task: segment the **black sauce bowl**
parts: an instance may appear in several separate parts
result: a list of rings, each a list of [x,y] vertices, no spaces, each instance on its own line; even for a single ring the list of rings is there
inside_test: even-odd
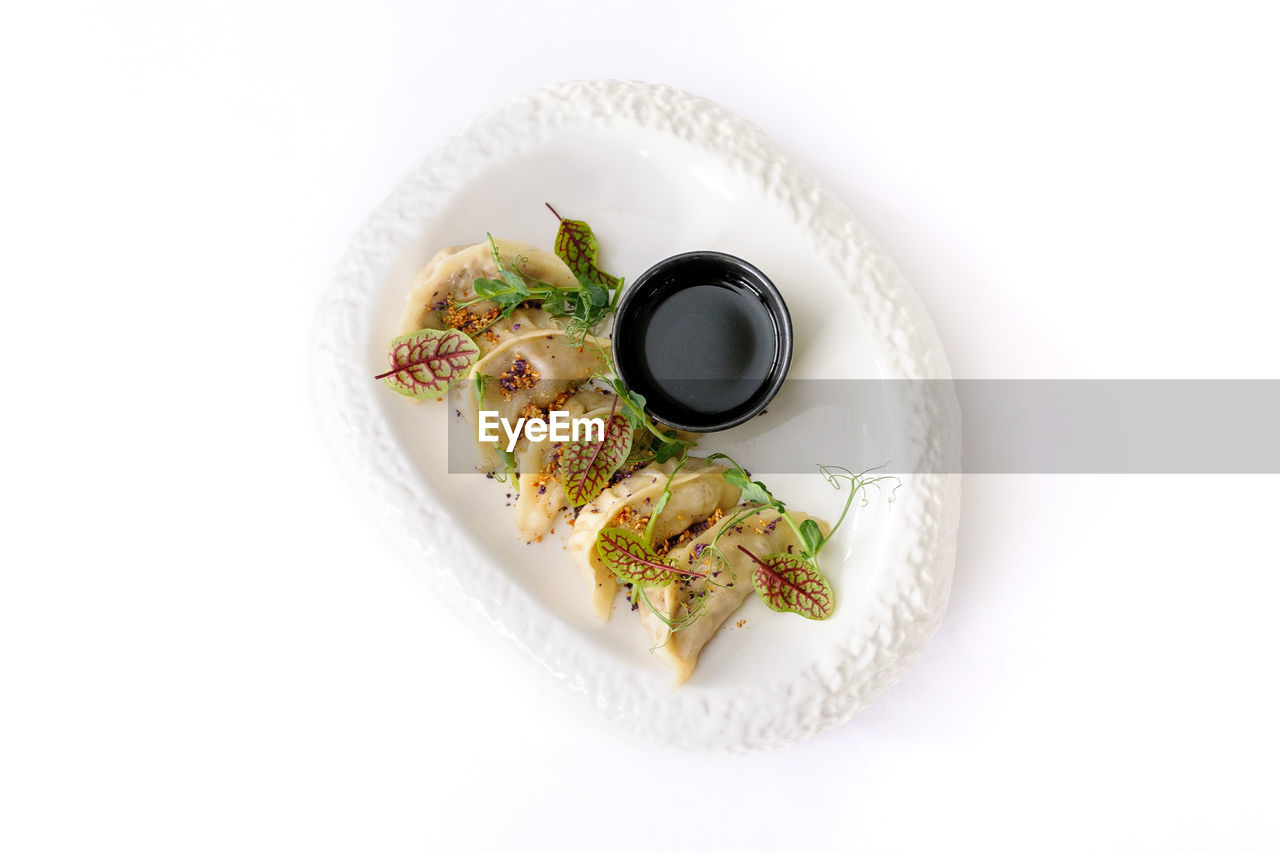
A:
[[[626,288],[616,309],[612,341],[616,369],[624,384],[646,398],[649,413],[664,424],[690,432],[712,432],[738,425],[759,414],[782,387],[792,359],[793,335],[790,315],[778,289],[758,268],[736,256],[713,251],[695,251],[672,256],[651,267]]]

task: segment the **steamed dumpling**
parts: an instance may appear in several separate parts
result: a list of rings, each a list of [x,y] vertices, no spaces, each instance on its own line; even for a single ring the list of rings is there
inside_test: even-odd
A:
[[[675,632],[641,601],[638,611],[643,625],[654,645],[654,653],[670,666],[675,674],[675,685],[682,683],[693,673],[701,650],[729,617],[753,592],[752,576],[757,564],[738,549],[741,544],[761,559],[780,553],[799,552],[802,542],[774,509],[767,509],[731,527],[727,526],[733,519],[732,513],[668,553],[682,568],[709,573],[709,578],[681,577],[666,587],[645,590],[645,597],[663,617],[678,625],[691,609],[701,613]],[[728,561],[728,566],[704,550],[723,529],[724,533],[716,545]],[[790,512],[797,527],[811,517],[802,513]],[[825,521],[814,518],[825,537],[831,529]]]
[[[473,364],[471,379],[485,376],[481,408],[496,412],[514,424],[530,404],[543,409],[567,390],[572,391],[606,367],[610,340],[586,336],[580,346],[566,342],[564,330],[558,328],[522,332],[511,336]]]
[[[538,541],[549,532],[560,512],[571,506],[563,486],[553,472],[560,446],[552,441],[532,442],[522,437],[516,451],[517,469],[520,473],[518,484],[518,495],[515,507],[517,528],[523,541],[527,543]],[[572,418],[578,417],[607,419],[612,412],[614,399],[612,394],[593,388],[581,388],[557,406]]]
[[[617,587],[616,578],[600,557],[596,548],[596,535],[604,527],[621,525],[641,533],[676,464],[675,459],[659,464],[649,465],[606,489],[578,515],[567,548],[591,588],[593,610],[603,620],[608,620]],[[740,490],[722,479],[725,468],[691,457],[671,481],[671,497],[654,524],[653,542],[663,542],[711,516],[717,509],[724,511],[735,505],[740,497]]]
[[[497,449],[506,447],[507,437],[502,425],[489,431],[499,437],[499,443],[478,441],[479,411],[494,411],[514,428],[520,417],[546,417],[549,409],[562,407],[567,398],[579,391],[579,387],[604,368],[608,360],[609,340],[587,336],[580,347],[566,343],[564,330],[557,328],[512,334],[475,363],[470,374],[470,380],[483,382],[483,392],[478,400],[473,387],[463,388],[461,408],[477,439],[478,467],[485,472],[501,470],[501,461]],[[539,472],[542,465],[521,466],[521,472]],[[522,434],[515,453],[520,454],[527,441]]]
[[[525,442],[516,451],[517,469],[520,473],[516,506],[516,523],[523,541],[527,543],[538,541],[551,530],[560,513],[571,506],[563,485],[555,474],[559,445],[550,442],[536,443]],[[578,417],[607,419],[614,411],[614,397],[612,393],[591,388],[582,388],[568,399],[562,407],[572,418]],[[692,458],[681,472],[694,470],[704,462]],[[677,436],[687,440],[694,436],[689,433],[677,432]],[[635,436],[637,441],[643,438],[643,434]]]
[[[634,498],[639,500],[649,494],[650,502],[657,497],[675,463],[670,461],[662,465],[649,465],[605,489],[591,502],[584,507],[576,519],[568,543],[568,551],[588,584],[592,611],[603,621],[609,620],[613,600],[618,590],[614,575],[600,564],[595,549],[596,534],[620,511],[625,503]]]
[[[450,298],[459,303],[476,298],[473,283],[477,278],[500,279],[500,273],[487,241],[473,245],[443,249],[420,271],[408,296],[397,335],[405,335],[424,328],[460,327],[469,334],[483,325],[486,314],[498,307],[487,299],[467,308],[468,317],[450,313],[446,305]],[[558,288],[573,288],[579,285],[570,269],[557,256],[521,242],[494,239],[500,256],[507,267],[515,266],[529,277]],[[559,328],[558,323],[542,310],[521,308],[473,337],[483,355],[511,335],[542,328]]]

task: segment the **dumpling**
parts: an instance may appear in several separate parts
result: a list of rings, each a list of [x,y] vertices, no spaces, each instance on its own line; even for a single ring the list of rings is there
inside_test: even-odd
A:
[[[532,442],[522,437],[516,451],[516,462],[519,475],[516,508],[516,524],[522,540],[528,543],[538,541],[550,531],[560,512],[569,507],[570,502],[560,481],[554,475],[553,468],[557,461],[559,445],[553,441]],[[555,408],[565,411],[572,418],[584,417],[605,419],[610,416],[615,398],[612,394],[593,388],[581,388]]]
[[[510,317],[497,320],[488,329],[473,337],[482,356],[514,336],[540,331],[559,331],[564,327],[561,322],[539,307],[521,307],[514,310]]]
[[[467,246],[443,249],[420,271],[408,296],[397,335],[404,335],[426,328],[460,327],[470,335],[484,324],[486,314],[496,309],[495,303],[485,300],[465,309],[468,315],[450,314],[447,300],[467,301],[476,297],[473,282],[478,278],[499,279],[500,273],[487,241]],[[529,277],[558,288],[573,288],[579,285],[570,269],[557,256],[521,242],[494,239],[505,265],[515,266]],[[512,335],[542,328],[559,328],[558,323],[544,311],[536,309],[519,309],[473,337],[483,355]]]
[[[608,363],[609,340],[587,336],[579,347],[565,342],[565,331],[558,328],[516,333],[474,363],[470,376],[471,382],[481,382],[481,394],[476,394],[474,386],[463,386],[460,400],[462,413],[475,431],[479,470],[495,473],[503,468],[498,449],[505,449],[508,441],[505,430],[500,424],[496,430],[499,439],[497,443],[479,441],[479,420],[481,411],[494,411],[514,429],[520,417],[539,417],[545,419],[549,409],[558,408],[594,375],[598,374]],[[522,472],[539,472],[542,465],[521,468]],[[520,452],[524,444],[518,444],[516,452]]]
[[[643,530],[677,462],[670,460],[661,464],[651,464],[606,489],[580,512],[569,538],[568,549],[590,587],[592,608],[602,620],[608,620],[617,587],[616,577],[603,562],[596,548],[596,537],[599,531],[609,526],[625,526],[638,532]],[[718,509],[724,511],[735,505],[740,497],[740,490],[722,479],[725,468],[691,457],[671,481],[671,497],[653,525],[653,542],[664,542],[709,517]]]
[[[708,578],[680,577],[666,587],[645,589],[645,596],[662,619],[641,601],[639,609],[642,624],[654,644],[654,653],[675,671],[675,686],[683,683],[694,671],[701,650],[733,612],[754,592],[752,576],[757,564],[737,548],[741,545],[762,559],[775,554],[800,551],[801,542],[775,509],[767,509],[731,527],[726,526],[734,519],[732,513],[667,554],[681,567],[708,573]],[[727,560],[728,566],[704,550],[723,529],[717,547]],[[791,511],[791,516],[797,527],[811,516]],[[814,517],[824,536],[830,532],[829,524]],[[681,627],[679,622],[692,611],[698,614]],[[674,632],[663,618],[679,627]]]
[[[614,575],[599,562],[595,547],[596,536],[622,508],[625,503],[634,498],[638,500],[649,494],[651,501],[657,497],[675,464],[670,461],[662,465],[649,465],[606,488],[578,514],[568,541],[568,551],[589,585],[591,610],[603,621],[608,621],[617,588]]]
[[[531,404],[544,411],[559,395],[574,391],[608,365],[610,341],[587,335],[580,346],[566,342],[564,330],[556,328],[513,335],[473,364],[471,378],[484,384],[479,407],[496,412],[514,424]],[[477,401],[473,388],[472,401]]]
[[[517,468],[520,472],[516,510],[516,522],[523,541],[530,543],[538,541],[551,530],[559,513],[571,505],[562,484],[554,474],[554,466],[558,461],[559,444],[548,443],[529,443],[517,451]],[[613,411],[614,394],[592,388],[582,388],[567,400],[563,408],[572,417],[607,419]],[[695,437],[692,433],[677,432],[677,437],[688,441]],[[644,439],[644,433],[635,435],[636,442]],[[690,460],[696,466],[702,464],[701,460]],[[681,472],[690,469],[688,465]],[[632,469],[640,467],[633,464]]]

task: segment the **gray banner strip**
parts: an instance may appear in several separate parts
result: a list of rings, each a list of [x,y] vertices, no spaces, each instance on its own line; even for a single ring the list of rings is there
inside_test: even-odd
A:
[[[791,380],[763,415],[735,429],[702,436],[697,453],[727,452],[754,473],[810,473],[820,464],[836,464],[857,471],[878,467],[889,473],[1088,473],[1280,473],[1280,380],[961,380],[957,381]],[[474,425],[459,417],[450,417],[450,472],[474,471]]]

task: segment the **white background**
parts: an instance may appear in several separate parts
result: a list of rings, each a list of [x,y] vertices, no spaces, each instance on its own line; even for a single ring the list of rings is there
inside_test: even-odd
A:
[[[1280,841],[1276,477],[968,477],[951,609],[931,645],[907,677],[848,725],[784,752],[711,759],[638,746],[574,714],[532,681],[505,646],[474,632],[381,535],[329,458],[309,396],[307,345],[313,308],[350,235],[391,186],[455,128],[507,95],[556,80],[612,76],[672,84],[711,98],[754,121],[827,180],[900,262],[937,322],[957,377],[1279,377],[1280,31],[1266,7],[992,4],[646,3],[491,3],[119,3],[8,8],[0,27],[3,439],[0,614],[0,847],[7,849],[604,849],[1275,848]]]

